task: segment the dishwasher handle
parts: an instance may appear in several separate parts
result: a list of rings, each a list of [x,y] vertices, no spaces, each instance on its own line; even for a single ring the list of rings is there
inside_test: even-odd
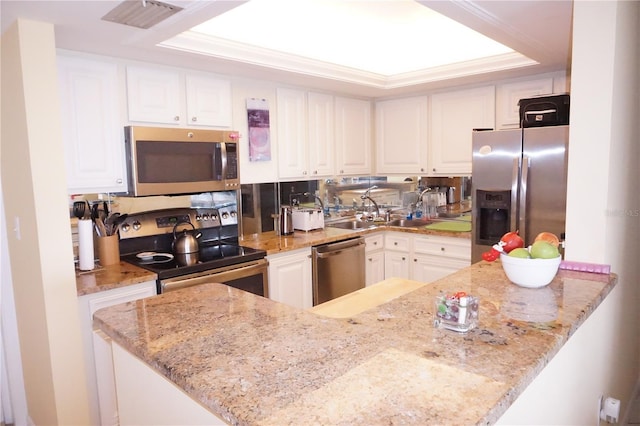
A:
[[[313,247],[314,254],[319,258],[324,258],[339,254],[341,251],[352,248],[360,246],[365,244],[365,240],[361,237],[334,243],[331,243],[319,246]]]

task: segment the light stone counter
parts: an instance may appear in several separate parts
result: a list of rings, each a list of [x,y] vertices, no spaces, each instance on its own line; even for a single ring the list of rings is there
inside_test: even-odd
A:
[[[155,281],[157,278],[157,274],[122,261],[116,264],[108,266],[102,266],[96,263],[96,269],[89,271],[81,271],[76,268],[76,283],[77,295],[81,296],[124,287],[148,281]]]
[[[302,231],[296,231],[290,235],[277,235],[274,231],[248,235],[240,237],[238,244],[256,249],[266,250],[267,254],[271,254],[324,244],[359,236],[364,236],[375,232],[390,231],[412,233],[412,234],[435,235],[467,239],[471,239],[471,232],[455,232],[431,230],[423,228],[414,228],[393,226],[389,226],[382,223],[374,227],[354,230],[346,230],[327,226],[323,229],[306,232]]]
[[[112,339],[186,392],[190,397],[233,425],[288,425],[489,424],[494,423],[532,381],[616,285],[617,276],[561,271],[549,286],[536,290],[520,288],[508,282],[499,263],[480,262],[438,281],[428,284],[405,281],[410,291],[402,289],[402,280],[388,281],[361,292],[361,300],[347,318],[332,318],[301,310],[219,284],[203,285],[102,309],[95,314],[94,323]],[[480,327],[465,334],[433,328],[434,296],[460,290],[480,297]]]

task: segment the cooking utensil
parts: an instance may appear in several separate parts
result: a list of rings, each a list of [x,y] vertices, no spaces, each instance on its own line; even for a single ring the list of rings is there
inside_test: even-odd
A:
[[[73,213],[76,218],[80,219],[84,218],[86,209],[85,206],[85,202],[83,201],[77,201],[73,203]]]

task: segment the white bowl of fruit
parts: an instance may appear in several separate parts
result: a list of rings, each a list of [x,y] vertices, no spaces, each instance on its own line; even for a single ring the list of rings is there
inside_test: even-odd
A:
[[[519,286],[529,288],[539,288],[547,286],[557,274],[561,261],[561,256],[558,249],[559,243],[558,237],[551,233],[543,232],[538,235],[530,246],[525,249],[524,242],[520,237],[516,238],[507,234],[498,245],[497,249],[504,248],[499,256],[504,271],[508,279],[513,283]],[[502,244],[506,240],[511,244]]]

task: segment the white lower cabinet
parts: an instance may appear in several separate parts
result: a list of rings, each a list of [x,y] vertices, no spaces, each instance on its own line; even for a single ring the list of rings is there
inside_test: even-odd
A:
[[[412,235],[408,233],[392,232],[386,232],[385,237],[385,278],[395,277],[400,278],[410,279],[410,260],[411,241]]]
[[[112,350],[112,355],[116,381],[118,404],[120,412],[120,420],[122,425],[154,426],[159,425],[227,425],[227,423],[187,395],[183,390],[155,371],[147,364],[101,333],[104,344]]]
[[[312,273],[311,248],[305,248],[266,256],[269,263],[269,298],[276,301],[295,307],[302,309],[311,308],[313,304],[312,281]]]
[[[110,306],[156,295],[156,284],[154,280],[97,293],[80,296],[78,300],[86,370],[87,384],[92,424],[107,425],[116,425],[120,424],[114,379],[113,364],[110,345],[107,344],[93,332],[93,314],[98,310]]]
[[[390,231],[385,234],[385,278],[398,277],[423,282],[430,282],[440,279],[471,264],[471,247],[470,240],[461,238],[427,235],[418,235]]]
[[[470,240],[461,238],[426,235],[413,235],[412,254],[412,279],[423,282],[429,282],[437,280],[468,266],[471,264],[471,245]]]
[[[369,286],[385,279],[385,265],[384,242],[384,233],[376,233],[365,237],[365,282],[366,286]]]

